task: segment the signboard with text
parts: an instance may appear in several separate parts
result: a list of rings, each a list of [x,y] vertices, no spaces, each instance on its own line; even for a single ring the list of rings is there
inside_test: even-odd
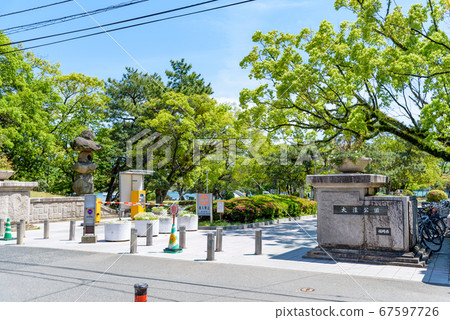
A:
[[[179,208],[177,204],[175,203],[173,203],[170,208],[170,211],[172,215],[177,215],[179,210]]]
[[[84,234],[95,234],[95,220],[96,212],[95,214],[96,202],[96,195],[94,194],[87,194],[85,195],[84,204]]]
[[[347,215],[345,214],[356,215],[387,215],[388,210],[387,206],[367,206],[347,205],[334,205],[333,208],[333,213],[336,214],[342,214]]]
[[[217,204],[217,212],[220,213],[224,213],[224,202],[222,201],[218,201]]]
[[[212,198],[212,194],[208,193],[209,194],[203,193],[198,193],[196,196],[196,207],[197,215],[200,216],[211,216],[212,214],[213,202]]]

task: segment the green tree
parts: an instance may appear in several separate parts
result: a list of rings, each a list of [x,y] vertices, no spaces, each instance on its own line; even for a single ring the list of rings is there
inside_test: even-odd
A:
[[[234,118],[230,112],[230,106],[218,103],[205,95],[192,95],[188,96],[178,92],[169,92],[164,94],[162,98],[157,100],[151,105],[152,109],[160,110],[158,113],[149,112],[148,117],[142,117],[143,126],[161,135],[161,139],[167,139],[163,146],[170,146],[170,159],[166,158],[166,154],[164,148],[157,149],[154,153],[154,159],[150,159],[158,173],[164,177],[168,187],[155,188],[157,202],[163,201],[168,191],[177,182],[200,165],[202,160],[216,152],[222,140],[230,137],[230,127],[233,123]],[[194,158],[195,149],[198,148],[198,157]],[[156,143],[160,137],[156,137],[151,143]],[[163,166],[159,165],[166,160],[168,160]],[[202,141],[203,147],[198,143]]]
[[[99,116],[104,105],[103,88],[103,82],[98,79],[79,74],[62,75],[57,64],[53,65],[44,60],[36,58],[32,53],[17,52],[2,54],[13,49],[9,46],[0,46],[0,153],[5,153],[13,162],[16,172],[14,178],[18,179],[38,181],[40,189],[63,194],[70,191],[74,175],[71,166],[75,160],[73,151],[69,146],[69,142],[83,130],[89,127],[94,129],[100,125],[102,120]],[[0,33],[0,43],[10,43],[9,39]]]
[[[107,94],[110,98],[108,117],[112,124],[111,128],[105,131],[104,137],[116,142],[111,151],[109,164],[105,168],[105,173],[109,171],[111,178],[108,184],[109,197],[117,185],[118,172],[126,168],[126,141],[143,130],[148,129],[146,135],[141,139],[149,139],[150,146],[164,138],[171,150],[171,160],[161,167],[157,167],[165,158],[164,149],[156,149],[152,159],[147,158],[147,150],[143,149],[142,164],[154,163],[155,175],[147,178],[148,185],[155,190],[157,203],[163,201],[169,189],[175,186],[187,188],[192,181],[190,173],[194,172],[198,164],[193,157],[193,142],[199,139],[205,139],[211,142],[226,136],[233,119],[228,106],[219,104],[208,96],[212,91],[210,84],[206,84],[201,75],[191,71],[192,66],[182,61],[171,61],[172,70],[165,72],[168,79],[166,85],[158,74],[148,75],[129,68],[120,81],[108,79]],[[215,150],[215,144],[206,144],[201,151],[199,161],[205,158]],[[135,159],[140,156],[139,152],[133,154]],[[139,144],[135,143],[134,148]]]
[[[371,142],[366,144],[366,154],[374,160],[369,166],[367,172],[386,175],[390,178],[390,185],[393,190],[400,189],[407,189],[414,190],[423,188],[427,188],[436,184],[441,180],[440,159],[432,156],[420,150],[411,144],[406,142],[391,135],[384,134],[378,137]]]
[[[305,28],[297,35],[273,31],[268,33],[256,32],[252,40],[258,44],[241,63],[242,67],[251,67],[250,77],[265,82],[254,90],[245,89],[241,93],[241,103],[248,106],[248,116],[255,125],[270,131],[286,131],[294,129],[317,132],[318,141],[327,142],[343,133],[370,139],[383,132],[387,132],[415,145],[421,150],[444,160],[450,161],[450,42],[445,29],[445,16],[448,12],[448,1],[429,0],[424,4],[413,4],[407,12],[390,0],[386,0],[383,6],[380,0],[336,0],[335,9],[348,9],[356,15],[356,22],[342,22],[337,31],[329,21],[323,21],[317,32]]]

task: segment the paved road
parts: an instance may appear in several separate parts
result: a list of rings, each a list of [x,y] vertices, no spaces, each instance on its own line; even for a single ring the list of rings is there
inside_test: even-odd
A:
[[[0,301],[121,301],[128,302],[134,299],[133,284],[146,281],[149,285],[149,302],[180,301],[192,302],[197,301],[241,301],[245,302],[258,301],[317,301],[328,302],[353,301],[450,301],[450,287],[436,286],[415,281],[404,281],[301,271],[200,261],[187,261],[135,255],[87,252],[46,248],[11,246],[0,246]],[[301,292],[301,288],[314,288],[314,292]]]

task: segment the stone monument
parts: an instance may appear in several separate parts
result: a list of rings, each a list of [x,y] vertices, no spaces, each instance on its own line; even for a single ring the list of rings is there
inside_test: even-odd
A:
[[[307,183],[311,183],[317,193],[317,239],[319,246],[307,253],[304,257],[318,259],[332,259],[336,261],[343,261],[423,267],[428,257],[427,253],[416,245],[418,232],[417,221],[417,201],[416,197],[398,196],[376,196],[378,189],[388,182],[388,177],[382,175],[352,173],[348,174],[313,175],[307,176]]]
[[[94,190],[94,186],[92,173],[97,168],[97,164],[93,162],[93,153],[102,151],[103,147],[93,141],[95,138],[93,131],[89,130],[85,130],[81,133],[81,137],[75,138],[71,145],[72,149],[79,152],[78,161],[71,168],[79,174],[77,179],[73,184],[72,188],[77,194],[85,196],[84,217],[82,243],[97,243],[97,237],[95,234],[95,208],[96,196],[93,194]]]
[[[103,147],[92,140],[96,139],[92,130],[84,130],[81,134],[81,136],[74,139],[71,144],[72,149],[79,152],[78,161],[71,168],[79,174],[77,179],[73,184],[72,188],[76,193],[80,195],[85,194],[92,194],[94,191],[94,186],[92,172],[94,172],[97,167],[97,164],[93,162],[93,153],[102,151]]]

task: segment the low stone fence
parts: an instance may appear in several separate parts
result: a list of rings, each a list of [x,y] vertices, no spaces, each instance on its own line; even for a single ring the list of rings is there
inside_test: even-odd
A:
[[[83,219],[84,203],[84,197],[56,197],[52,198],[30,198],[30,213],[28,222],[35,223],[42,222],[47,219],[51,221],[60,221],[74,219]],[[118,216],[115,210],[102,205],[102,217],[109,217]]]

